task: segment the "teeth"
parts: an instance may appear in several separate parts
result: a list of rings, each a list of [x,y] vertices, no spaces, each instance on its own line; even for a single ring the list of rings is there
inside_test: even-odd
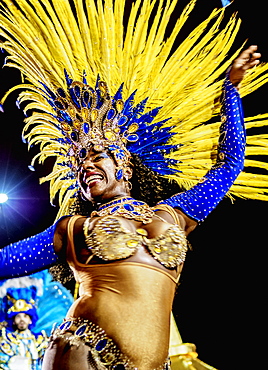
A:
[[[87,177],[85,181],[87,184],[94,180],[99,180],[97,179],[102,180],[102,176],[100,175],[92,175],[88,177]]]

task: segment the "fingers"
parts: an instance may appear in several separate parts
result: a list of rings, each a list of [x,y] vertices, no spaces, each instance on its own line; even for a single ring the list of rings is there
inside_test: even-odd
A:
[[[258,51],[257,53],[257,46],[255,45],[251,45],[251,46],[242,52],[239,56],[234,62],[233,67],[236,68],[240,68],[244,71],[246,71],[248,69],[252,68],[258,64],[259,64],[261,55]]]
[[[243,51],[233,63],[229,76],[230,80],[233,84],[235,86],[238,88],[240,83],[244,77],[245,74],[247,70],[252,68],[259,64],[261,55],[257,50],[257,46],[256,45],[252,45]]]

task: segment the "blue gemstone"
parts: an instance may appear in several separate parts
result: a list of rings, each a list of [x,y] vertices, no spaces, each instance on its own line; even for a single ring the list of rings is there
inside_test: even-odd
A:
[[[108,339],[103,339],[99,341],[98,342],[96,345],[95,349],[99,352],[103,350],[106,346],[108,341]]]
[[[82,325],[76,330],[75,335],[80,336],[82,336],[85,332],[87,328],[87,326],[88,325],[84,324]]]
[[[72,323],[72,322],[73,321],[69,320],[65,322],[60,325],[59,328],[61,330],[67,330],[71,327]]]
[[[119,120],[118,122],[118,126],[122,126],[127,122],[128,118],[126,116],[122,116]]]
[[[131,134],[133,135],[128,135],[127,138],[128,141],[132,142],[136,142],[139,138],[140,137],[136,134]]]
[[[77,97],[80,97],[81,91],[80,92],[80,87],[76,85],[74,88],[74,91]]]
[[[89,132],[89,125],[86,121],[83,125],[83,127],[84,133],[88,134]]]
[[[116,172],[116,180],[118,181],[122,179],[123,175],[123,171],[124,170],[120,169]]]
[[[66,96],[65,92],[62,88],[58,88],[57,91],[57,92],[62,98],[66,98]]]
[[[121,206],[116,206],[109,212],[112,213],[113,213],[117,211],[120,207]]]
[[[128,211],[134,211],[134,207],[130,204],[124,204],[123,207]]]
[[[113,108],[109,110],[107,114],[107,118],[108,120],[112,119],[115,115],[116,113],[115,108],[114,110]]]
[[[78,133],[74,131],[73,131],[70,136],[71,136],[71,138],[72,140],[77,142],[78,140]]]
[[[131,202],[135,205],[142,205],[143,203],[144,202],[136,201]]]
[[[87,152],[86,148],[82,148],[79,153],[79,157],[81,158],[85,158],[87,154]]]
[[[56,106],[58,108],[62,110],[64,110],[64,107],[62,103],[56,100],[55,99],[54,103]]]
[[[88,103],[89,99],[90,96],[88,91],[84,91],[83,95],[83,99],[85,103]]]

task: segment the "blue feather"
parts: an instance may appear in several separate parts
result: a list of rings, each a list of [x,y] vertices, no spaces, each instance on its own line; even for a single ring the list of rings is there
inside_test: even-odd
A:
[[[69,76],[66,69],[64,69],[65,79],[68,87],[71,85],[73,81]]]
[[[113,102],[117,101],[118,100],[122,100],[122,94],[124,83],[122,83],[116,93],[113,98]]]

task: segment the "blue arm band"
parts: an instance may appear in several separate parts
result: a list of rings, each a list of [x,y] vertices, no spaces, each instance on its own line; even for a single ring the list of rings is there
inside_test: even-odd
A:
[[[58,260],[58,256],[55,254],[53,246],[53,240],[56,224],[54,224],[41,233],[9,245],[0,250],[0,279],[4,279],[17,277],[27,275],[47,268],[54,264]]]
[[[220,133],[217,162],[197,184],[187,191],[177,194],[166,200],[159,202],[167,204],[174,208],[179,208],[187,215],[198,222],[203,221],[208,215],[218,204],[228,191],[237,177],[244,167],[244,155],[246,139],[243,110],[239,93],[227,77],[224,83],[222,118],[222,124],[220,128]]]

